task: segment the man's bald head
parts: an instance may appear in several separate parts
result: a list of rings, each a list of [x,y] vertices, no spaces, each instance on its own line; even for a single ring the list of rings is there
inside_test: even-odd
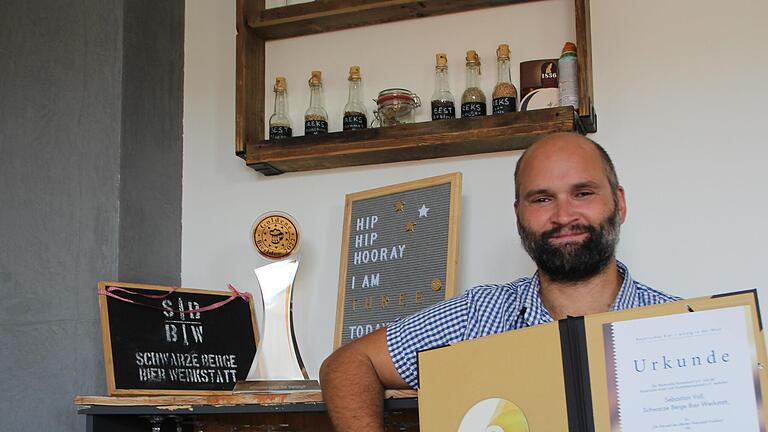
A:
[[[573,133],[557,133],[546,136],[527,148],[516,164],[514,176],[515,186],[515,200],[519,201],[520,187],[519,176],[521,169],[525,162],[527,155],[554,146],[572,145],[575,146],[587,144],[596,151],[601,160],[605,170],[606,177],[610,186],[614,199],[617,199],[617,192],[619,185],[618,179],[613,162],[608,154],[603,147],[596,142],[579,134]]]

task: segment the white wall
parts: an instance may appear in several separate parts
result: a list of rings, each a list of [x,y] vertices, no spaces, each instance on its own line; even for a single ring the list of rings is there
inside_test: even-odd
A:
[[[768,177],[760,168],[768,155],[760,118],[768,92],[764,44],[768,36],[762,17],[768,16],[768,3],[762,0],[714,1],[681,0],[671,1],[592,0],[593,65],[599,132],[593,136],[611,152],[628,195],[629,214],[618,253],[638,280],[685,297],[761,287],[764,304],[768,304],[768,279],[760,266],[768,264],[765,191]],[[316,376],[321,361],[331,352],[334,329],[344,196],[348,193],[460,170],[464,174],[459,275],[459,286],[465,288],[483,282],[501,282],[532,273],[535,267],[519,245],[513,211],[512,171],[519,152],[341,169],[265,177],[248,168],[234,154],[235,2],[188,1],[186,16],[182,281],[184,286],[224,290],[227,283],[256,293],[258,289],[252,269],[263,264],[248,240],[252,223],[261,213],[272,210],[287,211],[297,219],[303,232],[302,261],[296,284],[297,333],[311,375]],[[557,56],[564,40],[573,39],[572,1],[552,0],[467,13],[389,24],[267,43],[267,89],[277,75],[287,76],[294,130],[300,133],[309,93],[305,86],[311,69],[323,70],[331,130],[339,130],[341,111],[346,100],[346,74],[349,64],[361,65],[367,97],[389,86],[406,86],[428,101],[432,90],[434,52],[448,52],[452,89],[457,97],[463,88],[463,56],[466,49],[476,49],[484,61],[483,86],[488,94],[495,80],[494,51],[499,42],[510,44],[514,62]],[[423,108],[416,120],[426,121],[429,111]],[[270,115],[272,95],[266,96]]]

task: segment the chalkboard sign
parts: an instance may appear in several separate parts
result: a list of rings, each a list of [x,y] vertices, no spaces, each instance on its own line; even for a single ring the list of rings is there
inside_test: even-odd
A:
[[[99,285],[99,302],[108,390],[110,395],[182,394],[230,394],[236,382],[245,379],[255,356],[258,338],[251,296],[236,292],[213,291],[102,281]]]
[[[454,295],[456,271],[461,172],[350,194],[346,198],[337,309],[336,332],[334,342],[336,348],[401,318],[405,317]]]

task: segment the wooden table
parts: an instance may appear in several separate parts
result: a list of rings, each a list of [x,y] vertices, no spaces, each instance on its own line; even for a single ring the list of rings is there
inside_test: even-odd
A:
[[[266,429],[246,428],[242,425],[289,425],[283,430],[298,431],[333,431],[320,391],[282,394],[249,394],[214,396],[149,396],[133,397],[77,396],[74,401],[79,413],[87,416],[86,432],[123,432],[134,431],[151,432],[150,419],[162,422],[162,432],[176,432],[177,421],[185,432],[194,431],[193,422],[197,421],[206,424],[205,432],[253,431]],[[388,431],[418,431],[417,391],[387,390],[385,402],[385,419]]]

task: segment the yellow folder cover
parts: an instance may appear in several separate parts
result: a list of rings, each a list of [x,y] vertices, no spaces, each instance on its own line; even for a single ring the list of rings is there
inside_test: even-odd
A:
[[[547,432],[598,432],[658,430],[677,431],[738,430],[742,432],[765,432],[766,399],[763,392],[768,387],[765,346],[755,290],[580,317],[485,337],[419,353],[420,390],[419,395],[420,431]]]

